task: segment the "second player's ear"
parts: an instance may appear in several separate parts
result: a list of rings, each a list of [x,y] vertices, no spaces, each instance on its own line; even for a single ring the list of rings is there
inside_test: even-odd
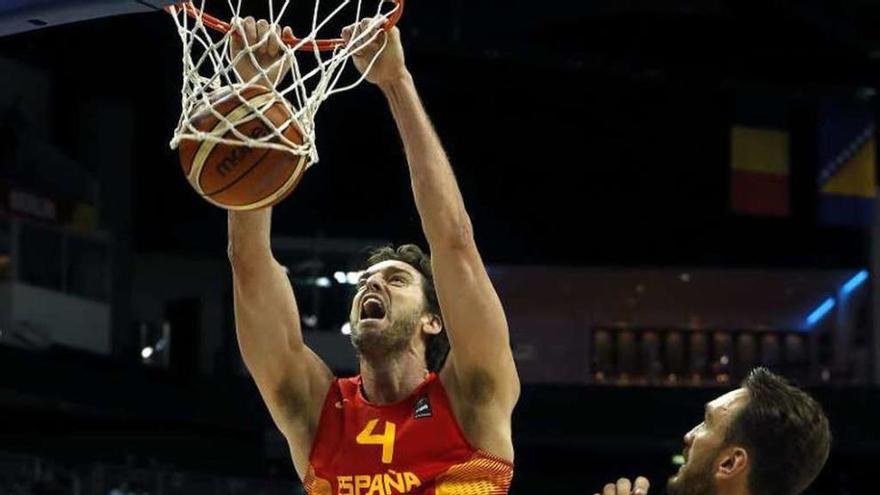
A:
[[[440,333],[443,328],[443,324],[442,320],[439,316],[432,314],[424,314],[421,319],[423,331],[431,335],[436,335]]]
[[[727,479],[745,475],[747,474],[749,457],[747,451],[740,447],[733,447],[725,451],[720,461],[716,474],[717,478]]]

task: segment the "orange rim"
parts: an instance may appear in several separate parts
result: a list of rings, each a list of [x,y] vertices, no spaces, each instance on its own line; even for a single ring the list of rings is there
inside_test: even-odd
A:
[[[232,26],[228,23],[200,10],[194,6],[192,2],[188,1],[175,5],[170,5],[164,9],[174,14],[177,8],[181,8],[191,17],[197,19],[201,18],[204,25],[217,31],[225,34],[232,30]],[[293,47],[302,43],[298,48],[299,50],[312,51],[316,49],[320,51],[331,51],[346,44],[342,38],[326,39],[320,39],[303,43],[302,39],[294,36],[282,36],[282,41],[289,46]],[[403,12],[404,0],[388,0],[397,5],[397,7],[386,22],[383,28],[386,31],[392,28],[399,20]]]

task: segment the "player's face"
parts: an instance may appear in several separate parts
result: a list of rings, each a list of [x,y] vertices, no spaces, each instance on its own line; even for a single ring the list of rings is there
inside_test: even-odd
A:
[[[423,277],[416,269],[404,262],[393,260],[388,260],[376,264],[368,268],[361,276],[350,314],[353,344],[360,350],[374,349],[378,351],[391,351],[404,348],[412,339],[424,312],[424,295],[422,289]]]
[[[667,484],[668,495],[713,495],[717,493],[715,474],[717,470],[721,452],[726,446],[726,436],[730,425],[737,413],[745,404],[748,398],[747,390],[739,389],[728,393],[706,404],[704,420],[684,436],[684,451],[685,463],[674,476],[670,478]]]

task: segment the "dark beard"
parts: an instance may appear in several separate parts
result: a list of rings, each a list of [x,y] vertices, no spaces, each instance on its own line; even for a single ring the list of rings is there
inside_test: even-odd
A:
[[[679,474],[677,478],[671,478],[667,483],[667,495],[715,495],[716,491],[711,466],[711,462],[704,465],[695,465],[689,466]],[[707,457],[712,460],[715,456]]]
[[[380,359],[385,360],[399,355],[405,351],[408,346],[417,327],[420,315],[414,314],[397,318],[393,320],[388,328],[382,331],[369,331],[365,332],[353,331],[351,335],[351,341],[358,354],[368,359]]]

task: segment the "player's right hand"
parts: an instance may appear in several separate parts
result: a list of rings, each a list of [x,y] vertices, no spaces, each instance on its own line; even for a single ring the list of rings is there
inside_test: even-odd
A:
[[[606,484],[601,494],[597,493],[594,495],[647,495],[650,485],[648,478],[640,477],[636,478],[634,485],[629,479],[621,478],[614,484],[610,483]]]
[[[247,83],[255,83],[270,88],[274,87],[285,74],[289,67],[286,51],[281,37],[293,37],[291,27],[285,27],[282,32],[281,28],[277,26],[273,29],[268,21],[261,19],[257,21],[252,17],[243,18],[233,19],[232,26],[234,31],[230,45],[230,55],[233,60],[243,51],[242,58],[235,66],[240,82]],[[253,57],[247,52],[252,51]],[[254,64],[254,58],[259,67]],[[283,58],[284,62],[278,62]]]

